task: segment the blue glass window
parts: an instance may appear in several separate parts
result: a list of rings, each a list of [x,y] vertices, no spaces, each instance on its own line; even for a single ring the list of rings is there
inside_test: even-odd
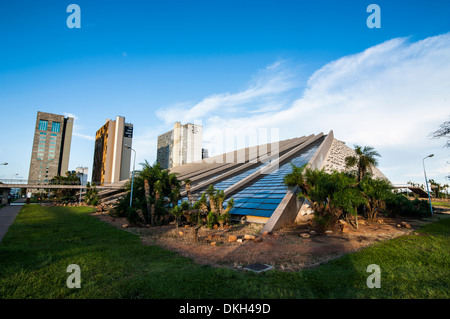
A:
[[[48,123],[48,121],[44,120],[39,120],[39,130],[44,131],[48,130],[47,129]]]
[[[53,122],[52,125],[52,129],[51,131],[55,133],[59,133],[60,131],[60,123],[58,122]]]

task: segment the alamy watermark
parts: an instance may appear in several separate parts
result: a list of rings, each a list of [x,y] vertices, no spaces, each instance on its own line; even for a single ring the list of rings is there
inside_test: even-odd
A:
[[[373,288],[381,288],[381,269],[379,265],[375,264],[372,264],[367,267],[366,272],[371,273],[373,274],[369,275],[366,281],[367,287],[372,289]]]
[[[71,4],[67,6],[66,12],[71,13],[67,18],[66,23],[67,27],[71,29],[74,28],[81,28],[81,10],[79,5],[75,4]]]
[[[81,269],[79,265],[75,264],[72,264],[67,267],[66,272],[69,273],[73,273],[67,278],[66,283],[67,287],[71,289],[76,288],[81,288]]]
[[[375,4],[371,4],[367,7],[366,12],[371,13],[368,17],[366,21],[367,27],[371,29],[376,28],[381,28],[381,9],[379,5]]]
[[[262,163],[261,174],[269,174],[275,172],[279,167],[280,153],[279,128],[226,128],[215,130],[213,135],[208,138],[208,143],[209,147],[208,152],[211,154],[224,154],[221,156],[213,156],[202,160],[207,163],[225,163],[229,164],[238,163]],[[200,139],[197,143],[201,143]]]

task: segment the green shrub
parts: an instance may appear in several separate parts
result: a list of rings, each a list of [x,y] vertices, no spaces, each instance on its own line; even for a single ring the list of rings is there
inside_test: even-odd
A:
[[[98,190],[95,186],[95,184],[90,185],[90,183],[87,183],[86,188],[85,202],[89,205],[96,206],[100,204],[100,198],[98,194]]]
[[[213,228],[216,223],[217,225],[218,219],[217,221],[217,216],[214,212],[210,211],[208,214],[207,219],[207,227],[209,228]]]
[[[404,196],[399,194],[392,194],[386,201],[386,211],[390,217],[395,217],[399,216],[403,217],[422,218],[429,217],[431,216],[431,212],[429,204],[426,200],[422,200],[418,199],[410,200]]]
[[[126,209],[126,218],[129,224],[133,226],[140,224],[142,221],[136,209],[133,207],[128,206]]]

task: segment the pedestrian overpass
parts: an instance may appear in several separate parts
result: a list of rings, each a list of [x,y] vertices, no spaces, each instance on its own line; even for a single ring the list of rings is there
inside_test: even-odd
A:
[[[421,198],[427,198],[428,196],[428,195],[427,191],[421,188],[422,187],[407,185],[394,185],[394,188],[399,189],[408,189],[415,194],[416,194]]]
[[[28,189],[43,190],[62,189],[73,189],[83,191],[83,189],[86,189],[86,185],[80,185],[79,182],[55,181],[50,182],[52,183],[43,183],[39,181],[21,180],[15,179],[0,179],[0,194],[2,194],[2,200],[1,204],[7,204],[7,198],[10,193],[11,189],[15,188]],[[124,188],[124,184],[129,180],[125,180],[115,183],[106,184],[100,185],[95,185],[96,189],[101,190],[119,190]]]

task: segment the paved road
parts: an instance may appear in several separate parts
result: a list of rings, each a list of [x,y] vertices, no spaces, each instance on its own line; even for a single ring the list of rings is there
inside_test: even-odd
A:
[[[15,219],[17,215],[23,206],[24,202],[25,204],[25,200],[26,199],[22,198],[16,201],[10,205],[5,206],[4,208],[0,209],[0,243],[1,241],[8,230],[8,229]]]

